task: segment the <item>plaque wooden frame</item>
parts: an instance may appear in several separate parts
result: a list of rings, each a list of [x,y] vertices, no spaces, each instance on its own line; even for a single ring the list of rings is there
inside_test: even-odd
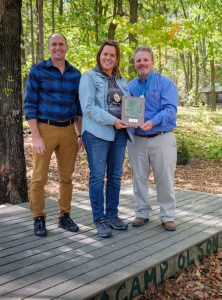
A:
[[[145,123],[144,122],[145,101],[145,98],[143,97],[126,96],[122,96],[122,102],[121,119],[126,122],[130,125],[136,125],[140,126]]]

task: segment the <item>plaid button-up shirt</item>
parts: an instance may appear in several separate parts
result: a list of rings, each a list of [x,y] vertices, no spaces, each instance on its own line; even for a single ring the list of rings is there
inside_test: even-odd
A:
[[[78,92],[80,79],[81,75],[80,71],[66,61],[65,64],[65,70],[63,75],[60,70],[52,65],[51,59],[48,60],[39,62],[31,67],[26,83],[24,108],[26,120],[37,119],[45,119],[55,121],[63,121],[73,119],[77,116],[82,116]]]

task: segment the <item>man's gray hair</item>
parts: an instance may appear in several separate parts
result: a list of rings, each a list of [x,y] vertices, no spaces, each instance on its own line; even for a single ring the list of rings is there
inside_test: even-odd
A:
[[[150,47],[143,45],[141,46],[140,46],[135,49],[134,55],[134,59],[135,61],[135,56],[138,52],[142,51],[140,52],[148,52],[151,56],[152,61],[154,61],[154,54],[151,47]]]

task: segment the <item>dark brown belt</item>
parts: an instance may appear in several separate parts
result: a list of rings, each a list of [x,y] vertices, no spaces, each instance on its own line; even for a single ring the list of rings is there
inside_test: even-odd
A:
[[[38,119],[38,122],[43,123],[47,123],[45,124],[61,127],[66,127],[74,123],[74,119],[69,120],[67,121],[63,121],[59,122],[50,120],[42,119]]]
[[[166,134],[164,133],[173,132],[171,131],[159,131],[153,134],[141,135],[143,134],[135,134],[133,135],[141,137],[146,138],[153,138],[159,135]]]

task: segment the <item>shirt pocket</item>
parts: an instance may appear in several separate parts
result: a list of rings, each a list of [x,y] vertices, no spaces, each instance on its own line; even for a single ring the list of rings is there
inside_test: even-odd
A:
[[[96,90],[96,92],[100,93],[104,93],[105,89],[105,85],[103,81],[101,80],[96,79],[95,81],[94,79],[94,83]]]
[[[150,110],[150,109],[155,111],[159,111],[161,107],[161,103],[160,98],[161,100],[160,92],[159,90],[153,89],[151,90],[149,90],[148,97],[148,98],[145,105],[146,105],[146,109]]]
[[[151,97],[151,98],[154,102],[155,101],[159,102],[160,98],[160,91],[158,90],[152,90],[150,91]]]

